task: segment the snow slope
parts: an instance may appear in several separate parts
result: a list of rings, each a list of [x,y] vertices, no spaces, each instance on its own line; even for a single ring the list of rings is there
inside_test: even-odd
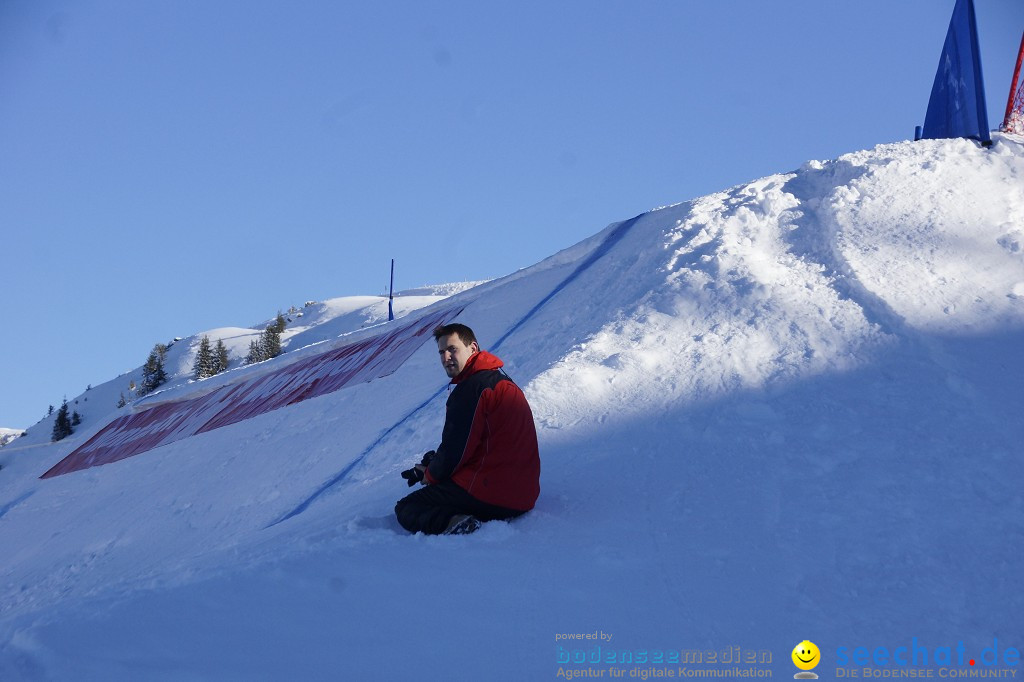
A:
[[[321,302],[311,301],[300,309],[294,307],[285,314],[287,325],[282,336],[282,349],[292,357],[297,351],[387,322],[388,296],[346,296]],[[169,379],[158,390],[159,399],[195,390],[193,375],[194,362],[203,336],[209,336],[212,345],[221,340],[228,350],[231,370],[247,372],[244,363],[251,342],[258,340],[264,329],[276,320],[271,318],[250,327],[227,327],[212,329],[169,341],[164,365]],[[104,384],[89,388],[80,395],[69,400],[69,408],[80,413],[83,424],[67,443],[81,444],[83,433],[94,431],[108,421],[116,412],[121,398],[132,404],[136,403],[135,387],[141,385],[143,373],[139,366]],[[430,285],[395,293],[392,307],[396,319],[457,293],[477,286],[481,282],[464,282],[438,285]],[[55,413],[45,417],[27,431],[27,436],[18,443],[19,447],[49,444],[56,417]],[[213,380],[220,382],[229,376],[223,375]],[[139,356],[145,360],[148,349]]]
[[[961,647],[984,663],[984,647],[1024,648],[1022,447],[1024,395],[1024,143],[999,135],[989,151],[961,139],[886,145],[766,178],[619,223],[536,266],[452,295],[483,344],[502,357],[532,403],[541,441],[542,495],[535,510],[512,524],[488,524],[473,537],[407,536],[392,521],[393,502],[408,491],[398,472],[438,442],[446,383],[429,341],[393,374],[104,466],[41,481],[36,478],[76,447],[66,442],[0,450],[0,679],[428,679],[563,679],[568,674],[680,667],[618,663],[641,652],[707,650],[769,653],[756,669],[789,679],[793,646],[808,638],[822,649],[822,674],[831,678],[854,647]],[[330,338],[326,330],[309,329],[309,344]],[[598,633],[598,640],[564,639],[578,633]],[[304,511],[275,524],[306,501]]]

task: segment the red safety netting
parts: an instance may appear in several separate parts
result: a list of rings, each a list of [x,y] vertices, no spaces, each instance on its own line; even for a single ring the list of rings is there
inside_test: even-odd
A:
[[[41,476],[47,478],[124,459],[172,442],[239,422],[298,402],[330,393],[356,383],[362,383],[393,373],[408,359],[435,327],[457,316],[462,308],[452,307],[429,314],[379,335],[299,361],[263,375],[220,387],[203,395],[155,405],[138,412],[119,417]]]
[[[1012,79],[1008,101],[1003,123],[1000,128],[1004,132],[1024,135],[1024,79],[1020,78],[1021,69],[1024,58],[1024,33],[1022,37],[1015,69]]]

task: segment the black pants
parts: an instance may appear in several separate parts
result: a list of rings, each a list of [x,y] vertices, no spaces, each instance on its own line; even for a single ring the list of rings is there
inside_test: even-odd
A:
[[[405,497],[396,504],[395,511],[399,523],[410,532],[422,532],[428,534],[440,534],[446,529],[452,517],[461,514],[473,515],[481,521],[506,520],[517,517],[525,512],[489,504],[478,500],[449,479],[435,484],[424,486]]]

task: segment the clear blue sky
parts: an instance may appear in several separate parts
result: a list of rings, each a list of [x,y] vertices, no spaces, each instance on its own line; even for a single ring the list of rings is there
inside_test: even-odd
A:
[[[923,117],[954,0],[949,0],[566,2],[356,2],[0,0],[0,296],[6,329],[0,339],[0,426],[27,428],[60,402],[142,363],[154,343],[220,326],[250,326],[304,300],[384,292],[391,257],[397,260],[396,287],[500,276],[534,263],[620,219],[819,159],[910,137]],[[991,127],[1001,120],[1024,19],[1024,1],[976,0]]]

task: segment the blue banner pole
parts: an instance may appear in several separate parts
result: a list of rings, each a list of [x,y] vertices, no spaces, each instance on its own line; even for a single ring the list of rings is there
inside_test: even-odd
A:
[[[388,314],[388,321],[394,321],[393,304],[393,291],[394,269],[394,259],[391,259],[391,273],[389,289]]]

